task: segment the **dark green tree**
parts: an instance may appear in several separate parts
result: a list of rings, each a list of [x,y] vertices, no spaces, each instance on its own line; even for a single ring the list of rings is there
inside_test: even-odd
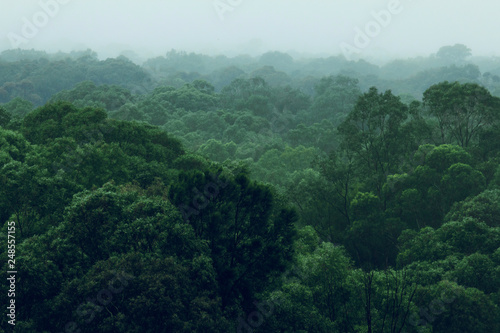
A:
[[[182,173],[177,182],[173,184],[169,192],[170,198],[182,213],[185,219],[192,227],[197,237],[208,243],[216,272],[223,306],[226,307],[241,304],[244,309],[249,309],[256,293],[261,292],[266,288],[268,282],[275,278],[286,268],[293,253],[292,242],[296,217],[294,212],[276,205],[269,188],[249,180],[245,174],[238,174],[234,177],[218,176],[207,171],[206,172]]]

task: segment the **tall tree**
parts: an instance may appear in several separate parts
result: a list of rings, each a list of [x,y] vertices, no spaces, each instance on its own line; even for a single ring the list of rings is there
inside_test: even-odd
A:
[[[354,157],[358,172],[370,187],[380,196],[383,182],[388,174],[397,172],[401,164],[401,160],[407,153],[409,135],[403,131],[403,124],[408,116],[408,107],[400,101],[399,97],[395,96],[389,91],[379,94],[376,88],[372,87],[369,91],[361,96],[347,118],[338,128],[342,139],[341,147],[349,155]]]
[[[424,105],[428,108],[428,112],[437,119],[439,126],[440,143],[454,143],[463,147],[467,147],[474,143],[480,132],[496,123],[500,120],[500,98],[492,96],[487,89],[474,83],[468,83],[462,84],[458,82],[451,83],[447,81],[432,86],[424,92]]]

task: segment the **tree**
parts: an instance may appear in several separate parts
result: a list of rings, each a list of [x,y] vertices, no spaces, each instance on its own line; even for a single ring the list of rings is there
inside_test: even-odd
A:
[[[489,294],[497,292],[500,285],[500,273],[497,266],[494,261],[490,258],[491,254],[486,254],[474,253],[465,257],[461,261],[456,264],[456,269],[448,271],[446,275],[448,275],[450,280],[454,280],[461,285],[478,289],[482,291],[486,294]]]
[[[296,127],[291,129],[284,134],[286,139],[294,146],[302,145],[316,147],[328,154],[336,150],[339,145],[339,139],[336,133],[334,124],[328,120],[324,119],[319,123],[315,123],[309,126],[308,126],[303,123],[298,124]]]
[[[463,63],[467,58],[471,56],[471,49],[466,46],[462,44],[456,44],[452,46],[444,46],[440,48],[436,55],[437,57],[449,62],[459,63]]]
[[[129,332],[134,329],[146,332],[158,332],[164,329],[166,324],[178,331],[228,331],[228,325],[222,313],[215,272],[206,243],[196,238],[192,228],[182,221],[182,217],[171,203],[155,195],[146,196],[140,188],[132,186],[117,187],[109,183],[97,190],[80,192],[68,206],[63,221],[46,233],[32,238],[19,245],[20,273],[19,278],[29,284],[17,294],[17,300],[26,305],[19,313],[19,321],[30,320],[39,331],[64,330],[67,324],[73,322],[84,332]]]
[[[311,288],[313,298],[316,306],[324,317],[329,319],[332,323],[336,323],[337,327],[346,327],[349,325],[348,320],[347,306],[349,301],[348,278],[349,272],[352,267],[352,263],[342,247],[335,246],[331,243],[323,241],[313,253],[299,257],[299,264],[305,278],[302,282]]]
[[[225,144],[219,141],[214,139],[210,139],[199,148],[198,153],[205,156],[209,158],[213,161],[219,162],[223,162],[226,160],[234,157],[237,147],[235,143],[231,141]]]
[[[339,203],[330,183],[326,181],[318,171],[309,168],[304,170],[294,172],[287,180],[286,187],[286,192],[288,199],[295,207],[299,215],[299,222],[302,227],[306,225],[312,227],[319,236],[324,240],[337,244],[341,244],[344,240],[346,227],[344,218],[337,208],[342,207]]]
[[[476,219],[485,223],[491,227],[500,227],[500,189],[494,189],[492,190],[487,190],[474,197],[470,197],[463,201],[456,203],[445,217],[445,221],[458,221],[464,218],[469,217]]]
[[[216,286],[213,269],[209,258],[205,256],[194,257],[190,262],[182,261],[174,256],[145,256],[141,253],[130,253],[116,256],[95,264],[86,274],[67,283],[53,303],[60,313],[53,313],[52,325],[63,330],[67,323],[73,321],[81,332],[117,332],[124,333],[133,331],[150,332],[162,332],[166,327],[177,332],[201,331],[220,332],[229,331],[229,326],[220,309],[220,301],[216,297]],[[66,309],[70,309],[69,314]]]
[[[364,325],[360,325],[367,332],[385,332],[398,333],[402,332],[404,327],[409,320],[410,314],[410,309],[414,307],[413,300],[418,287],[411,281],[407,270],[395,271],[391,269],[387,269],[383,271],[378,271],[362,272],[358,270],[354,275],[357,279],[359,290],[357,290],[359,297],[362,301],[362,310],[364,317]]]
[[[315,90],[316,94],[310,111],[315,115],[315,121],[323,118],[332,120],[335,123],[339,123],[344,120],[347,115],[354,107],[361,94],[358,84],[358,80],[345,76],[340,75],[322,78],[320,82],[316,85]]]
[[[129,103],[123,105],[117,110],[113,112],[110,112],[110,117],[116,119],[130,121],[147,122],[151,122],[152,120],[148,115],[144,113],[144,111],[139,109],[137,105]]]
[[[215,89],[213,85],[207,81],[203,80],[196,80],[191,83],[191,84],[193,87],[202,93],[209,94],[209,95],[214,94]]]
[[[25,237],[33,232],[32,227],[39,212],[36,205],[40,202],[41,186],[38,182],[41,181],[40,177],[43,171],[33,165],[29,165],[26,161],[27,157],[33,152],[33,148],[20,133],[0,128],[0,223],[4,223],[13,214],[15,214],[20,237]]]
[[[31,112],[23,120],[23,126],[22,131],[24,135],[30,142],[42,144],[59,137],[73,137],[76,139],[82,139],[81,135],[92,133],[98,131],[99,125],[102,125],[107,117],[106,113],[103,109],[97,108],[89,108],[79,109],[72,104],[67,102],[50,103]]]
[[[473,161],[472,156],[461,147],[447,144],[436,147],[432,145],[422,145],[414,155],[415,165],[406,173],[390,175],[384,185],[384,194],[387,201],[387,212],[391,216],[400,218],[408,227],[420,229],[426,226],[440,227],[444,217],[454,203],[478,194],[485,188],[485,177],[480,171],[470,165]]]
[[[444,196],[446,205],[445,211],[448,211],[451,206],[454,202],[462,201],[468,197],[476,195],[485,189],[486,183],[484,175],[479,171],[474,169],[469,165],[460,163],[456,163],[449,167],[441,179],[441,184],[442,192]]]
[[[446,280],[443,280],[436,284],[425,288],[422,288],[415,298],[416,304],[423,304],[424,308],[420,312],[415,312],[411,314],[409,323],[420,331],[426,326],[431,327],[433,331],[449,333],[484,332],[489,332],[498,330],[499,326],[499,312],[498,308],[489,297],[479,290],[474,288],[467,288]]]
[[[186,84],[182,87],[176,90],[168,92],[164,97],[168,101],[176,108],[182,108],[188,111],[192,111],[196,112],[213,110],[218,103],[218,96],[213,93],[214,89],[208,82],[201,80],[196,80],[191,84]]]
[[[323,224],[326,224],[327,230],[330,229],[328,240],[337,243],[342,243],[346,236],[346,233],[352,225],[352,211],[351,202],[355,195],[354,184],[355,180],[352,160],[347,156],[332,153],[326,158],[322,159],[318,159],[317,164],[323,182],[317,183],[326,185],[316,187],[313,191],[319,191],[320,197],[313,193],[313,197],[317,197],[323,209],[316,208],[320,211],[325,208],[329,213]]]
[[[135,103],[135,96],[132,95],[128,89],[115,85],[101,85],[97,86],[93,81],[83,81],[75,86],[73,89],[61,91],[51,97],[50,102],[61,101],[65,101],[70,102],[81,108],[86,107],[91,107],[102,106],[108,111],[115,111],[127,103]]]
[[[311,100],[310,97],[298,89],[295,89],[287,85],[283,88],[279,87],[274,89],[275,102],[274,105],[278,111],[283,114],[290,113],[296,115],[299,111],[308,110],[311,104]]]
[[[457,82],[451,83],[446,81],[432,86],[424,92],[424,104],[428,109],[429,113],[438,120],[441,143],[456,143],[463,147],[467,147],[474,143],[480,132],[490,127],[500,120],[500,113],[497,112],[500,107],[500,98],[492,96],[487,89],[474,83],[469,83],[461,84]]]
[[[0,127],[4,127],[5,128],[9,123],[11,119],[11,115],[7,111],[5,108],[0,106]]]
[[[373,189],[380,197],[383,184],[387,175],[398,171],[401,165],[401,161],[407,154],[407,149],[412,146],[407,144],[408,134],[403,131],[403,124],[408,115],[408,107],[400,101],[399,97],[395,96],[389,91],[379,94],[377,88],[373,87],[359,98],[354,108],[349,114],[346,119],[338,128],[342,139],[341,148],[350,156],[354,158],[358,174],[363,175],[363,179],[367,184],[369,189]]]
[[[260,56],[259,63],[265,65],[272,66],[281,70],[287,71],[291,69],[294,64],[294,60],[289,54],[276,51],[270,51]]]
[[[265,294],[257,309],[271,309],[264,315],[269,315],[268,319],[262,326],[262,332],[276,332],[289,330],[315,332],[351,332],[356,319],[353,314],[358,312],[353,295],[354,288],[351,277],[352,271],[352,263],[342,247],[334,245],[328,242],[321,242],[315,231],[310,226],[298,230],[298,236],[295,242],[296,254],[295,264],[282,275],[282,285],[273,291]]]
[[[348,230],[345,243],[348,251],[355,260],[357,264],[367,269],[374,267],[385,268],[390,265],[394,265],[396,260],[397,252],[397,240],[403,228],[402,223],[397,219],[386,217],[382,208],[382,204],[377,196],[372,193],[368,193],[358,192],[351,202],[352,219],[353,221]]]
[[[209,244],[217,276],[223,308],[241,304],[245,310],[251,307],[253,295],[263,291],[268,281],[276,276],[286,268],[293,253],[291,246],[294,232],[293,224],[297,218],[295,212],[275,204],[269,188],[249,180],[245,174],[239,174],[230,178],[205,171],[203,172],[181,173],[177,182],[173,184],[169,192],[170,200],[178,207],[185,219],[193,228],[197,237]]]
[[[431,262],[445,259],[449,256],[464,257],[476,253],[488,254],[490,255],[497,250],[500,239],[500,229],[488,227],[485,223],[471,218],[462,219],[464,220],[448,222],[436,229],[429,227],[425,227],[418,231],[408,229],[402,232],[398,240],[400,249],[397,260],[399,265],[407,265],[413,262]]]
[[[257,77],[249,79],[237,79],[231,82],[231,84],[223,88],[221,92],[221,105],[226,108],[239,110],[248,109],[255,110],[251,108],[251,103],[248,101],[251,96],[254,96],[255,101],[267,105],[267,103],[270,99],[272,91],[264,79]],[[263,113],[264,109],[260,111]]]
[[[275,87],[283,87],[289,85],[291,82],[291,78],[284,72],[278,71],[272,66],[264,66],[253,71],[248,75],[251,77],[260,77],[266,81],[270,86]]]
[[[217,91],[219,91],[230,84],[233,81],[244,76],[245,76],[245,72],[239,68],[235,66],[228,66],[230,67],[225,67],[214,71],[208,75],[208,79],[214,86]]]
[[[27,114],[33,110],[33,105],[30,101],[22,99],[23,98],[17,97],[4,104],[3,107],[14,117],[23,118]]]

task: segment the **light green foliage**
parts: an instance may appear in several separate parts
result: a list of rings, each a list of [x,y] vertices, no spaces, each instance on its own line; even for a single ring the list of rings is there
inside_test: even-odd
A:
[[[88,107],[102,107],[111,112],[116,110],[128,103],[133,103],[135,99],[132,95],[129,90],[115,85],[111,86],[107,85],[103,85],[97,86],[93,81],[85,81],[76,85],[72,90],[68,90],[57,93],[51,98],[50,102],[63,101],[67,101],[72,103],[79,108]]]
[[[206,81],[196,81],[192,84],[185,84],[182,88],[172,91],[166,93],[162,98],[171,103],[174,108],[182,108],[188,111],[207,111],[213,109],[216,105],[217,101],[217,97],[213,95],[214,88]]]
[[[455,269],[448,271],[447,276],[449,280],[454,280],[461,285],[478,289],[487,294],[498,291],[500,284],[500,273],[498,267],[488,255],[478,253],[474,253],[465,257],[459,262],[457,264]]]
[[[6,111],[10,113],[13,117],[22,118],[27,114],[33,110],[33,104],[30,102],[21,98],[17,97],[16,97],[3,105]]]
[[[272,312],[277,314],[270,318],[269,322],[264,324],[264,331],[269,332],[292,327],[296,330],[301,330],[320,332],[341,331],[347,329],[349,317],[348,311],[356,312],[351,303],[350,295],[352,291],[350,278],[352,264],[342,247],[337,247],[330,243],[322,243],[318,245],[318,237],[312,229],[306,228],[300,230],[296,244],[302,251],[297,257],[297,264],[283,275],[283,286],[271,293],[262,304],[274,304]]]
[[[444,144],[436,147],[429,145],[424,146],[419,148],[419,153],[421,159],[425,160],[425,163],[438,172],[442,172],[446,170],[456,163],[471,164],[472,159],[469,153],[459,146],[447,144]],[[425,151],[429,151],[426,155]]]
[[[112,118],[129,121],[150,122],[151,118],[141,110],[140,110],[136,104],[128,103],[123,105],[117,110],[115,112],[111,112],[110,115]]]
[[[210,139],[198,149],[198,153],[202,155],[206,156],[211,160],[218,162],[222,162],[229,158],[233,158],[236,152],[237,146],[234,142],[230,142],[225,144],[219,141],[214,139]]]
[[[287,182],[292,173],[301,171],[309,168],[312,164],[314,160],[319,153],[317,149],[313,148],[307,148],[300,146],[293,148],[287,146],[283,152],[277,149],[271,149],[266,151],[253,166],[252,171],[257,178],[279,186],[284,186]]]
[[[399,238],[400,248],[400,252],[398,256],[398,263],[404,265],[417,261],[434,261],[443,259],[451,255],[453,255],[459,258],[476,253],[489,254],[493,253],[498,247],[498,242],[500,239],[499,229],[489,227],[484,223],[471,218],[466,218],[460,221],[444,223],[440,228],[435,230],[429,227],[423,228],[418,232],[411,230],[405,230]]]

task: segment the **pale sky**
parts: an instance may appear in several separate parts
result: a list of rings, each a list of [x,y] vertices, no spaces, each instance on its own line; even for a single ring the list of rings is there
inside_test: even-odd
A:
[[[358,54],[363,58],[386,56],[391,57],[411,57],[435,53],[441,46],[462,43],[472,49],[474,55],[500,55],[500,18],[500,0],[280,0],[0,0],[0,51],[12,48],[36,49],[50,51],[67,51],[91,48],[97,52],[100,57],[115,56],[124,50],[132,50],[144,57],[163,55],[172,49],[211,54],[225,54],[230,56],[247,53],[255,56],[271,50],[324,56],[341,54],[341,45],[349,45],[356,48]]]

